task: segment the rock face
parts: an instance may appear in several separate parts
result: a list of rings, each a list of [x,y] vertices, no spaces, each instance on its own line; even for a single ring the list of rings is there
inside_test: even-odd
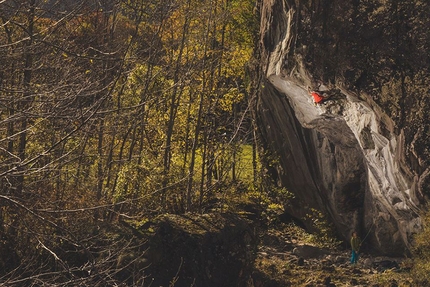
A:
[[[425,41],[430,40],[429,33],[420,26],[429,21],[413,7],[411,0],[395,4],[383,4],[370,1],[349,1],[337,0],[323,1],[263,0],[260,4],[261,23],[260,40],[260,95],[257,107],[259,125],[264,145],[279,161],[273,168],[273,174],[279,185],[285,186],[296,196],[286,207],[287,212],[301,219],[313,209],[321,210],[332,221],[341,237],[347,240],[353,229],[357,230],[370,248],[385,254],[403,254],[408,252],[412,235],[421,229],[420,208],[428,193],[429,169],[428,159],[429,147],[428,141],[429,125],[425,115],[429,108],[422,92],[428,90],[428,54],[425,50]],[[308,87],[322,91],[332,97],[322,105],[315,106],[307,91]],[[408,24],[418,36],[411,36],[401,29]],[[430,4],[420,3],[421,9],[428,10]]]

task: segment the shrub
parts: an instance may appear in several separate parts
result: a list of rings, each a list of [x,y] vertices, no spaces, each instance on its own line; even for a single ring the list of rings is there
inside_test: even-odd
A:
[[[423,228],[422,232],[416,235],[414,239],[413,258],[414,263],[411,272],[414,279],[419,286],[430,286],[430,240],[429,242],[430,234],[430,211],[428,210],[423,217]]]

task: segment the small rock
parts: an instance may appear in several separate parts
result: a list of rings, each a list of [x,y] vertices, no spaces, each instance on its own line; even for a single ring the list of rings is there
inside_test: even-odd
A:
[[[329,272],[333,272],[335,271],[335,267],[332,265],[328,266],[324,266],[323,265],[322,270]]]
[[[363,265],[367,267],[371,267],[373,264],[372,260],[369,258],[367,258],[362,261]]]
[[[297,265],[300,266],[304,266],[304,258],[300,257],[299,259],[298,257]]]
[[[340,264],[344,263],[348,261],[348,258],[344,256],[337,256],[334,260],[334,261],[336,264]]]
[[[312,258],[319,258],[327,254],[329,254],[329,251],[313,246],[309,245],[300,245],[293,249],[293,254],[307,259]]]
[[[352,271],[353,274],[361,274],[362,273],[361,270],[360,270],[356,268],[355,267]]]
[[[324,286],[327,287],[336,287],[336,285],[332,283],[331,282],[331,277],[329,276],[325,278],[324,282]]]
[[[378,271],[382,272],[388,269],[398,269],[399,267],[398,263],[396,261],[390,260],[381,260],[383,261],[374,262],[373,265]]]

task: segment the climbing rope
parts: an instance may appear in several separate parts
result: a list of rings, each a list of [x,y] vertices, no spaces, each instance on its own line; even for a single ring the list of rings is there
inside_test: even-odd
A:
[[[369,235],[371,230],[373,227],[375,223],[375,221],[373,221],[372,224],[363,240],[360,242],[363,243]]]

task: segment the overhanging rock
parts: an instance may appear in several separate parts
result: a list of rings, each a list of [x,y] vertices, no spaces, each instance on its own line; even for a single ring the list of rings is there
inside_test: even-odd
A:
[[[287,207],[288,212],[300,218],[314,208],[324,211],[334,224],[339,234],[345,239],[349,238],[351,231],[357,229],[363,236],[368,235],[366,242],[369,247],[380,252],[388,254],[406,254],[410,248],[411,236],[421,229],[421,221],[419,214],[420,199],[416,188],[421,177],[404,162],[405,138],[403,132],[365,92],[350,89],[344,82],[343,76],[332,82],[319,81],[318,88],[332,94],[332,98],[321,106],[315,106],[307,91],[307,87],[315,87],[318,76],[309,71],[303,61],[307,49],[294,47],[298,33],[307,31],[299,31],[297,7],[288,1],[263,1],[261,29],[262,65],[264,80],[258,105],[258,112],[260,129],[267,148],[275,152],[279,159],[277,174],[279,182],[295,194],[295,198]]]

